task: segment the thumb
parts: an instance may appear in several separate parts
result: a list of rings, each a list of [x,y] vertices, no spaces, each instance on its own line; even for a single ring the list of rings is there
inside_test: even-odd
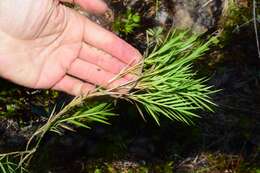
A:
[[[108,9],[108,7],[104,1],[100,0],[61,0],[59,1],[64,2],[75,3],[79,5],[89,12],[94,13],[103,13],[107,11]]]

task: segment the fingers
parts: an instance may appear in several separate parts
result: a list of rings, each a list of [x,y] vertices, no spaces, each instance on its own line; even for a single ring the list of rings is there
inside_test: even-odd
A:
[[[67,75],[59,81],[53,88],[53,89],[57,90],[62,91],[75,96],[79,96],[83,94],[86,94],[90,92],[95,89],[95,86],[88,83],[85,83],[77,79]]]
[[[123,78],[122,78],[112,81],[116,76],[115,74],[108,72],[99,67],[95,65],[80,59],[76,59],[71,65],[70,68],[67,73],[78,78],[96,85],[101,86],[105,88],[109,88],[109,89],[117,87],[124,84],[128,83],[129,81]]]
[[[136,49],[123,40],[121,39],[111,32],[106,30],[93,22],[86,18],[85,20],[84,18],[85,24],[85,26],[84,41],[92,46],[102,50],[107,53],[112,55],[112,56],[125,63],[126,64],[131,64],[131,65],[135,64],[141,60],[142,56],[137,49]]]
[[[111,56],[111,55],[104,52],[93,47],[83,43],[79,56],[80,58],[98,66],[102,68],[107,71],[117,74],[127,65],[116,58]]]
[[[66,2],[73,3],[73,2],[78,4],[83,8],[89,12],[96,13],[103,13],[107,11],[108,9],[107,5],[101,0],[61,0],[59,1]]]
[[[81,50],[79,54],[79,58],[88,62],[92,64],[94,64],[103,69],[114,74],[118,74],[123,71],[127,69],[128,65],[122,62],[118,59],[98,49],[83,43]],[[131,80],[132,80],[137,77],[136,76],[130,75],[125,75],[124,78]]]

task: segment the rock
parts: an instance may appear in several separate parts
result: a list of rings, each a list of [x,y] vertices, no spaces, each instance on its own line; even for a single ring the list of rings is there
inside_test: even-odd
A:
[[[23,147],[25,147],[26,144],[29,139],[35,131],[35,130],[39,128],[42,123],[43,119],[42,121],[39,121],[31,122],[27,124],[23,124],[22,128],[21,125],[14,119],[1,117],[0,122],[0,153],[4,152],[5,150],[9,151],[10,150],[14,150],[19,149]]]
[[[217,26],[219,18],[221,14],[222,8],[222,2],[223,0],[172,0],[168,2],[168,6],[172,6],[170,10],[173,12],[173,23],[175,27],[180,28],[189,28],[194,32],[198,33],[202,33],[207,31]],[[169,5],[169,3],[173,4],[174,5]]]
[[[220,17],[222,13],[223,3],[224,0],[170,0],[158,1],[159,3],[157,7],[155,2],[151,0],[133,0],[129,1],[129,0],[122,1],[114,0],[110,0],[109,3],[111,7],[115,13],[115,17],[123,13],[122,9],[118,10],[118,4],[122,4],[119,6],[124,6],[128,9],[132,9],[134,12],[138,12],[142,18],[142,22],[150,26],[152,23],[156,26],[171,27],[180,28],[178,29],[188,28],[197,33],[202,33],[207,31],[217,26]]]
[[[19,129],[18,123],[11,119],[4,119],[4,118],[0,120],[0,153],[5,151],[6,150],[7,150],[20,147],[26,144],[26,140],[27,141],[25,136],[19,133]]]

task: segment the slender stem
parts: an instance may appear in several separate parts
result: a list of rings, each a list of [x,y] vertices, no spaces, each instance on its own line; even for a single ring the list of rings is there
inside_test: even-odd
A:
[[[258,54],[259,59],[260,57],[260,45],[258,37],[257,23],[256,14],[256,9],[257,7],[256,2],[257,1],[253,0],[253,13],[254,27],[256,39],[257,48]]]

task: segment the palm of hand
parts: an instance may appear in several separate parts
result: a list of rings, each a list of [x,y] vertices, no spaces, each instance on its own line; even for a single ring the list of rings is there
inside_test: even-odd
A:
[[[35,88],[51,88],[64,91],[74,95],[78,95],[93,89],[94,85],[100,85],[106,87],[110,87],[122,84],[129,80],[132,76],[126,76],[115,81],[111,84],[108,83],[118,73],[129,64],[137,62],[141,57],[138,51],[111,33],[105,30],[74,11],[65,7],[55,0],[25,0],[29,2],[22,0],[5,0],[0,3],[0,38],[2,38],[0,42],[0,75],[5,78],[24,86]],[[93,0],[79,0],[82,6],[88,9],[87,3],[94,4]],[[96,6],[92,11],[105,10],[101,3],[100,7]]]

